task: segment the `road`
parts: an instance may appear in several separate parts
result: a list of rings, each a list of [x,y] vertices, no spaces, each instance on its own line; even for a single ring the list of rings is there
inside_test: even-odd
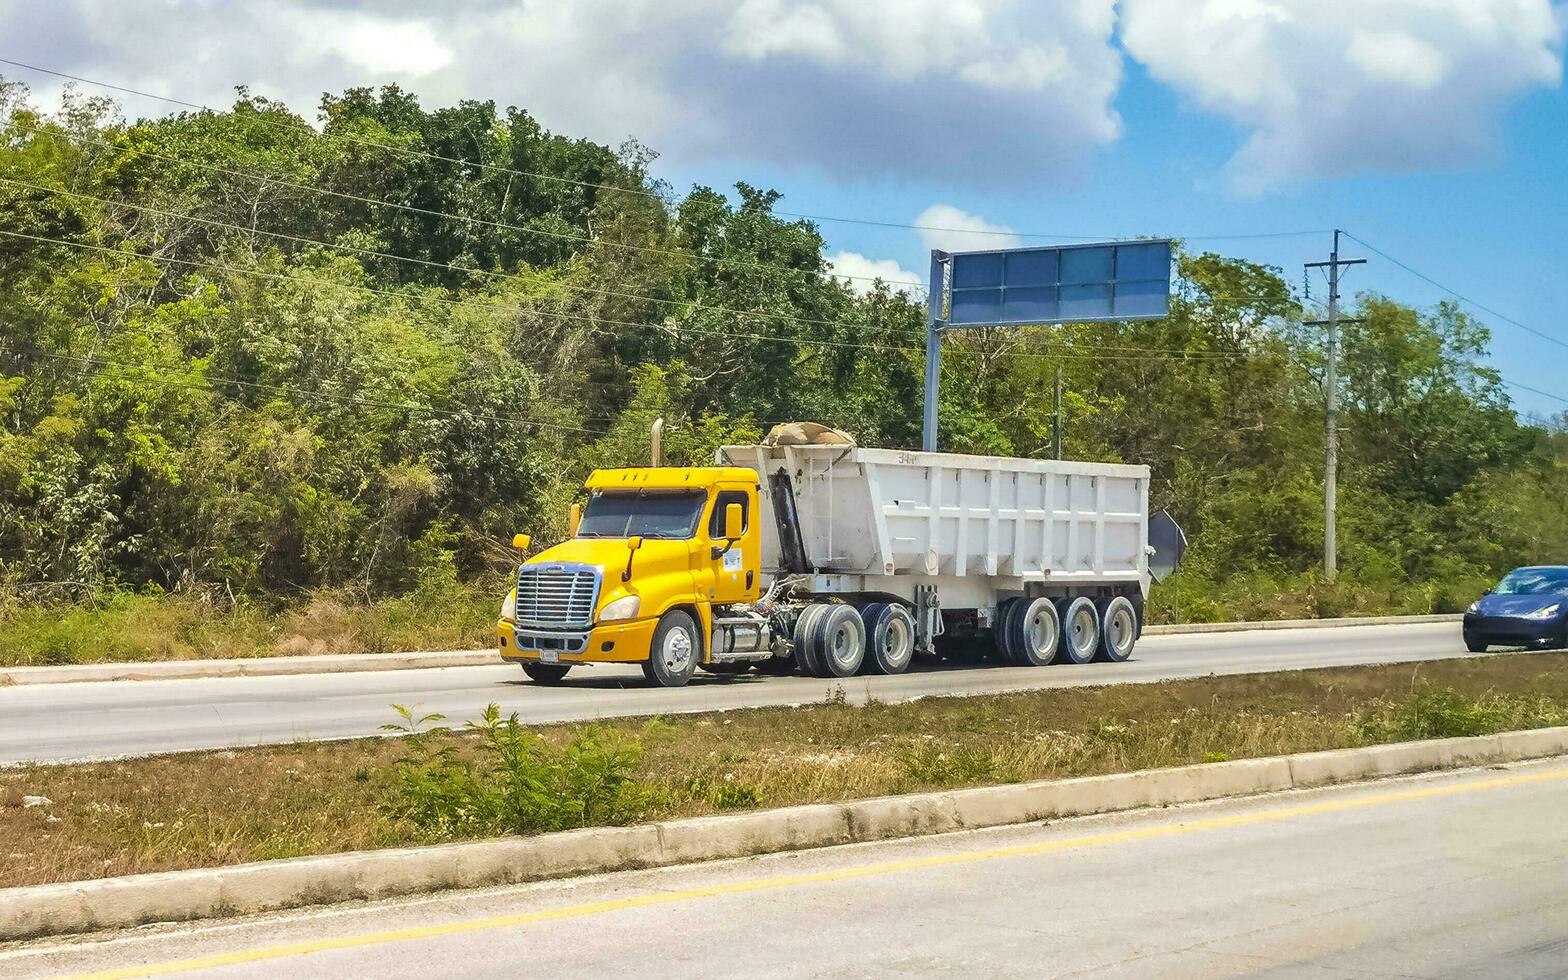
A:
[[[213,977],[552,977],[883,977],[915,975],[1026,977],[1548,977],[1568,973],[1568,832],[1568,760],[1385,781],[1342,788],[666,869],[266,916],[195,926],[166,926],[81,942],[47,942],[0,954],[0,974],[15,978],[114,970],[122,977],[178,971]]]
[[[96,759],[164,752],[376,735],[381,725],[394,719],[390,704],[417,705],[422,712],[442,712],[455,724],[476,717],[490,701],[532,723],[820,702],[839,685],[849,701],[894,701],[934,695],[989,693],[1067,686],[1143,682],[1198,676],[1466,657],[1457,622],[1154,636],[1141,640],[1132,660],[1122,664],[1058,665],[1042,668],[944,667],[892,677],[859,677],[839,682],[792,676],[720,679],[701,674],[686,689],[649,689],[637,667],[580,667],[558,688],[544,688],[526,681],[518,667],[508,665],[340,674],[14,686],[0,689],[0,764]]]

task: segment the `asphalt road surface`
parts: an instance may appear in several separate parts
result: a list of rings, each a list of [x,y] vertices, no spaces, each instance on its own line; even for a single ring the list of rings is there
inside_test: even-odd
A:
[[[47,942],[0,953],[0,975],[19,978],[113,970],[112,976],[177,973],[215,977],[485,978],[490,977],[877,977],[938,975],[970,977],[1556,977],[1568,972],[1568,761],[1382,781],[1358,786],[740,860],[185,926],[166,926],[75,942]]]
[[[377,735],[382,724],[396,719],[389,705],[397,703],[447,715],[451,725],[477,717],[490,701],[532,723],[820,702],[839,686],[850,701],[894,701],[934,695],[989,693],[1068,686],[1143,682],[1217,674],[1251,673],[1319,667],[1430,660],[1467,656],[1456,622],[1144,637],[1130,662],[1022,668],[983,666],[938,667],[891,677],[860,677],[834,682],[795,676],[722,679],[700,673],[685,689],[648,688],[638,667],[577,667],[560,687],[546,688],[529,682],[514,665],[315,675],[33,685],[0,688],[0,764],[96,759],[165,752]]]

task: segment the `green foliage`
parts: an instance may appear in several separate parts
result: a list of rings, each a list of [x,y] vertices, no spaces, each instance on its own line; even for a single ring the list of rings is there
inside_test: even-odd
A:
[[[546,545],[565,534],[566,512],[592,467],[643,464],[652,420],[664,417],[666,463],[709,463],[721,444],[756,440],[773,423],[809,418],[846,428],[867,444],[913,448],[920,440],[924,307],[882,283],[860,293],[826,275],[825,242],[814,224],[778,214],[779,194],[745,184],[676,194],[647,175],[653,152],[633,142],[616,149],[544,130],[526,111],[473,101],[431,110],[397,86],[324,96],[318,131],[282,105],[241,92],[231,108],[126,122],[111,102],[71,96],[54,116],[32,110],[21,87],[0,82],[0,173],[21,183],[0,188],[0,225],[40,239],[0,239],[0,587],[14,604],[46,597],[71,627],[23,644],[31,658],[96,659],[93,650],[148,656],[156,640],[126,644],[93,622],[213,595],[240,648],[259,649],[267,616],[338,618],[370,648],[385,648],[426,624],[433,638],[491,615],[474,597],[498,591],[519,529]],[[1171,316],[1147,323],[959,332],[947,339],[939,403],[944,449],[1041,457],[1051,451],[1055,374],[1064,372],[1066,455],[1150,465],[1152,503],[1172,510],[1193,541],[1186,569],[1152,597],[1151,617],[1177,619],[1459,608],[1485,580],[1514,564],[1568,555],[1568,439],[1561,424],[1521,425],[1486,360],[1488,330],[1451,303],[1423,312],[1368,295],[1344,334],[1343,580],[1330,588],[1313,578],[1321,553],[1321,344],[1279,270],[1216,254],[1184,252]]]
[[[389,793],[382,806],[388,815],[407,822],[423,840],[443,840],[502,834],[531,834],[588,826],[619,825],[637,820],[653,806],[656,794],[634,776],[644,751],[642,741],[594,726],[577,728],[568,742],[558,745],[521,726],[516,712],[503,719],[498,705],[491,703],[480,721],[465,726],[477,737],[471,752],[449,741],[431,741],[424,737],[441,730],[423,728],[426,722],[443,720],[441,715],[416,716],[411,709],[394,704],[399,720],[382,728],[409,735],[410,754],[392,765],[386,776]]]
[[[1523,730],[1562,724],[1565,717],[1561,707],[1550,699],[1516,695],[1484,694],[1475,698],[1448,687],[1437,687],[1424,682],[1406,698],[1398,700],[1378,699],[1360,710],[1355,726],[1360,737],[1368,743],[1484,735],[1506,730]]]

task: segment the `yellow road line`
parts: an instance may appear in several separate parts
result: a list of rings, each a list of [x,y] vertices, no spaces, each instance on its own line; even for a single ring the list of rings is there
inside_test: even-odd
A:
[[[313,953],[427,939],[661,905],[782,888],[841,881],[969,863],[1048,854],[1082,848],[1157,839],[1190,832],[1220,830],[1392,804],[1568,779],[1568,768],[1464,783],[1421,787],[1381,794],[1138,828],[969,852],[936,855],[805,874],[769,877],[486,918],[339,937],[199,957],[81,975],[77,980],[119,980],[230,966]]]

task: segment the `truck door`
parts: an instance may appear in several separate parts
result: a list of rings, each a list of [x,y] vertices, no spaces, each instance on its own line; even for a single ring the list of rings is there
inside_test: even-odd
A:
[[[704,562],[703,574],[698,575],[699,584],[706,578],[711,603],[728,604],[757,600],[760,594],[760,535],[757,523],[756,489],[752,487],[724,487],[715,495],[706,526],[708,545],[698,557]],[[725,515],[730,504],[740,505],[742,513],[742,536],[738,541],[728,542],[725,537]]]

